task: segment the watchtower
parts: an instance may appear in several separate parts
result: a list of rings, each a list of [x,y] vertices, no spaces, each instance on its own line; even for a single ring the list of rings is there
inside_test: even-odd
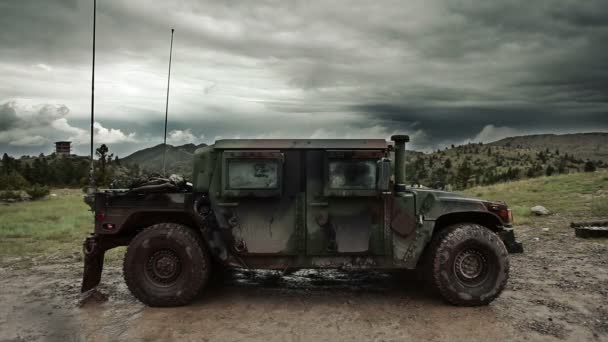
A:
[[[59,142],[55,142],[55,151],[57,155],[68,156],[70,155],[71,149],[71,142],[69,141],[57,141]]]

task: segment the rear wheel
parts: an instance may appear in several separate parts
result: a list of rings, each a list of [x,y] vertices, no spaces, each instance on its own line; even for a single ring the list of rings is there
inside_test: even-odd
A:
[[[206,284],[210,271],[210,263],[208,254],[200,237],[191,229],[182,225],[170,223],[163,223],[149,227],[137,235],[130,243],[125,256],[123,267],[125,282],[134,296],[144,303],[150,306],[178,306],[187,304],[193,300]]]
[[[509,266],[508,253],[501,239],[494,233],[481,225],[469,223],[465,223],[448,227],[437,235],[432,243],[429,258],[429,264],[432,284],[447,301],[455,305],[464,306],[474,306],[487,305],[500,295],[504,289],[508,280]]]

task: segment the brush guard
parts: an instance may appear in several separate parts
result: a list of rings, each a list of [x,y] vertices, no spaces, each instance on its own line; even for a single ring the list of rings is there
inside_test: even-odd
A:
[[[503,228],[503,230],[498,233],[506,248],[508,252],[512,254],[515,253],[523,253],[524,251],[522,243],[516,240],[513,228]]]

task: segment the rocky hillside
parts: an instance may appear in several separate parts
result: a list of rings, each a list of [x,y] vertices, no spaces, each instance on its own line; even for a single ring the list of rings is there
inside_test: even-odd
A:
[[[550,150],[559,150],[582,159],[601,160],[608,163],[608,133],[579,133],[575,134],[568,134],[560,135],[552,134],[532,135],[512,137],[507,138],[488,144],[494,146],[512,147],[521,149]]]
[[[608,163],[601,159],[599,154],[592,154],[589,149],[587,156],[598,159],[585,158],[576,147],[571,149],[566,145],[551,145],[551,147],[540,145],[536,148],[528,147],[518,144],[511,144],[507,143],[501,144],[493,143],[489,144],[473,143],[453,147],[427,154],[413,154],[407,157],[406,176],[409,183],[435,187],[445,185],[452,189],[464,189],[472,186],[493,184],[508,181],[545,176],[582,172],[590,172],[608,167]]]

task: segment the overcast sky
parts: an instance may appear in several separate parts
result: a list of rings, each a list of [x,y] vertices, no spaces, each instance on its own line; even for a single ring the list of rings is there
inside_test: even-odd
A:
[[[607,0],[423,1],[204,1],[98,0],[97,31],[96,113],[96,142],[109,144],[110,150],[121,156],[162,141],[166,81],[171,27],[176,28],[169,108],[169,144],[208,143],[218,138],[294,137],[305,138],[357,137],[384,138],[396,132],[411,134],[413,149],[429,149],[469,141],[490,141],[509,136],[536,133],[608,131],[608,4]],[[76,153],[87,154],[90,107],[92,0],[1,0],[0,5],[0,151],[18,155],[51,152],[54,140],[72,140]]]

